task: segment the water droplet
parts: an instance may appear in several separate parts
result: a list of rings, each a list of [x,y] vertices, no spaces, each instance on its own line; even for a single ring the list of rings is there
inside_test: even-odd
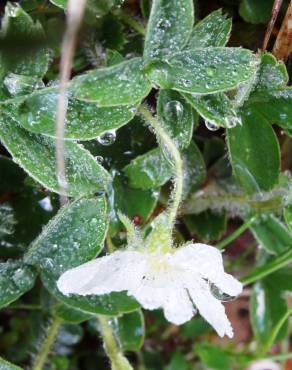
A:
[[[205,124],[206,128],[212,131],[217,131],[219,128],[219,126],[212,122],[205,120]]]
[[[215,66],[209,66],[211,67],[207,67],[206,72],[207,75],[211,77],[213,77],[215,73],[215,68],[216,70]]]
[[[102,145],[107,146],[111,145],[115,142],[116,138],[116,131],[114,130],[110,130],[97,138],[97,141]]]
[[[173,100],[174,101],[170,101],[165,105],[164,110],[164,115],[166,119],[172,122],[176,122],[179,123],[182,119],[184,111],[183,106],[179,101]]]
[[[208,285],[210,286],[210,290],[213,296],[217,299],[223,302],[226,302],[234,300],[236,298],[235,296],[231,296],[221,291],[215,284],[211,283]]]

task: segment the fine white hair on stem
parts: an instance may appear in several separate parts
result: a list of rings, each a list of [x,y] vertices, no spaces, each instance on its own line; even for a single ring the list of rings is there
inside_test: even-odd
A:
[[[68,0],[67,17],[67,24],[62,44],[61,55],[59,81],[59,92],[57,104],[56,125],[56,166],[57,176],[61,194],[66,193],[67,184],[66,175],[66,171],[64,151],[64,138],[66,119],[68,101],[67,98],[67,85],[70,79],[71,70],[75,47],[77,34],[82,21],[86,3],[86,0]],[[60,198],[61,205],[67,202],[67,198],[65,195],[61,195]]]

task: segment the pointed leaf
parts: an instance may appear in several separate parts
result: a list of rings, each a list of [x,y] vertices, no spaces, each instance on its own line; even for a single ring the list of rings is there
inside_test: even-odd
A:
[[[84,75],[76,77],[72,82],[72,90],[75,97],[81,100],[89,102],[94,102],[103,107],[137,104],[150,92],[151,88],[150,82],[148,81],[143,72],[142,58],[133,58],[133,59],[108,67],[93,70]]]
[[[12,156],[14,161],[18,164],[33,178],[47,188],[55,192],[59,193],[60,191],[56,174],[55,155],[55,144],[54,140],[38,135],[31,134],[19,126],[9,117],[5,115],[5,122],[3,117],[0,121],[0,138]],[[66,192],[69,196],[79,196],[83,194],[91,193],[104,188],[111,180],[110,176],[105,169],[97,163],[97,161],[81,146],[75,143],[67,142],[65,145],[66,172],[68,185]]]
[[[282,61],[278,61],[272,54],[268,53],[263,53],[261,57],[261,62],[258,74],[257,82],[256,86],[256,90],[263,90],[278,89],[283,88],[287,85],[289,78],[285,65]]]
[[[152,6],[145,39],[144,58],[147,60],[154,58],[162,58],[175,53],[182,49],[182,48],[188,41],[193,26],[194,18],[193,0],[153,0]]]
[[[242,124],[227,130],[227,140],[230,158],[234,173],[243,188],[249,193],[259,192],[261,190],[267,191],[272,189],[279,181],[280,165],[279,144],[276,136],[271,126],[257,113],[253,111],[248,111],[242,113]]]
[[[34,271],[31,267],[26,265],[21,261],[9,261],[4,263],[0,263],[0,308],[4,307],[8,305],[12,302],[16,300],[22,295],[33,287],[35,280],[36,275]]]
[[[3,370],[22,370],[21,368],[7,361],[2,358],[0,358],[0,369]]]
[[[185,92],[199,94],[209,94],[232,89],[236,87],[242,82],[249,80],[256,72],[258,63],[257,57],[248,50],[237,48],[226,48],[217,47],[211,48],[189,50],[178,53],[168,59],[167,62],[153,61],[147,64],[145,69],[151,81],[161,87],[167,89],[172,89]]]
[[[207,47],[214,46],[212,47],[221,46],[225,46],[228,42],[231,30],[232,24],[232,20],[223,15],[221,9],[218,9],[210,14],[202,20],[196,24],[192,32],[190,39],[188,43],[188,48],[191,49]]]
[[[134,117],[136,109],[131,106],[100,107],[95,103],[86,103],[73,98],[69,99],[66,121],[65,134],[65,139],[89,140],[97,137],[107,132],[107,131],[116,129],[122,126],[128,122]],[[34,94],[26,99],[19,107],[18,114],[18,121],[24,128],[32,132],[46,135],[51,137],[55,137],[56,108],[57,106],[58,90],[48,91],[44,90]]]
[[[102,249],[108,222],[106,201],[104,197],[95,197],[91,198],[83,198],[69,204],[62,208],[57,215],[53,218],[40,235],[33,243],[25,258],[26,263],[39,265],[41,269],[41,278],[43,283],[47,290],[63,303],[88,313],[117,314],[137,308],[137,303],[125,294],[119,293],[102,296],[76,296],[78,295],[65,296],[59,291],[56,285],[58,279],[66,270],[80,265],[93,259]]]

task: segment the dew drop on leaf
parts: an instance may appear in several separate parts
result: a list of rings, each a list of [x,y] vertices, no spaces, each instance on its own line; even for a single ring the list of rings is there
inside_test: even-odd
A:
[[[107,146],[111,145],[115,142],[116,138],[116,132],[115,130],[111,130],[107,132],[98,137],[97,136],[97,141],[102,145]]]
[[[212,131],[215,131],[219,129],[219,126],[209,121],[205,120],[205,124],[206,128]]]
[[[182,119],[183,115],[183,106],[179,101],[175,100],[171,101],[170,101],[165,105],[164,110],[164,115],[166,119],[172,122],[180,123]]]

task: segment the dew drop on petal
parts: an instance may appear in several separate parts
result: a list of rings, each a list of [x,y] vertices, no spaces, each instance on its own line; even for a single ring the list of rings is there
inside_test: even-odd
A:
[[[228,302],[233,300],[237,297],[233,296],[231,296],[223,292],[214,284],[210,282],[210,284],[209,282],[210,290],[213,296],[217,299],[223,302]]]

